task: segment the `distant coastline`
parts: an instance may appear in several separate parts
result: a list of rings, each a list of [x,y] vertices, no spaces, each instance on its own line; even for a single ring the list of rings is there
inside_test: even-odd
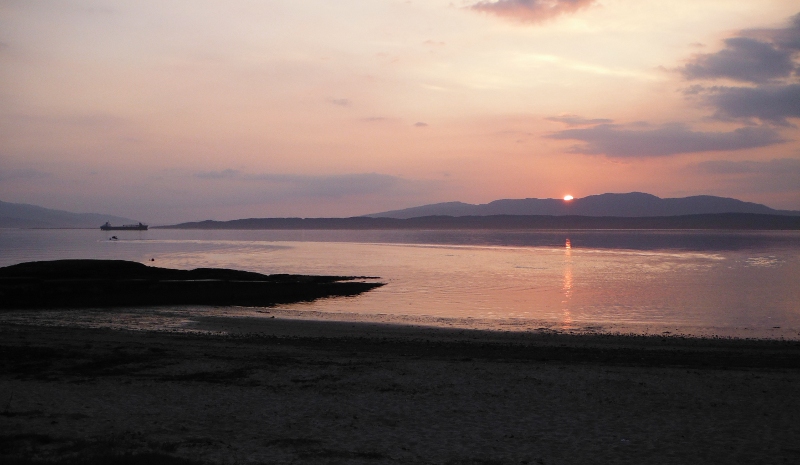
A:
[[[722,213],[673,216],[633,217],[561,216],[531,215],[453,216],[428,216],[404,219],[363,217],[337,218],[253,218],[224,221],[210,220],[152,227],[155,229],[244,230],[379,230],[405,229],[409,230],[487,229],[520,230],[582,230],[627,229],[640,230],[655,229],[678,230],[800,230],[800,216],[792,216],[744,213]]]

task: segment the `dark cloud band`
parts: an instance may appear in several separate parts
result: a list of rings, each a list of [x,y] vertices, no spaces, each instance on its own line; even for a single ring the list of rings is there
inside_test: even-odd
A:
[[[612,119],[598,118],[590,119],[575,115],[562,115],[545,118],[546,120],[565,124],[568,126],[582,126],[613,123]]]
[[[708,174],[720,174],[724,175],[737,174],[784,174],[791,173],[796,177],[800,176],[800,159],[783,158],[764,161],[749,161],[710,160],[696,164],[698,171]]]
[[[194,173],[194,177],[199,179],[210,180],[254,183],[260,185],[262,190],[265,194],[269,192],[283,196],[314,197],[339,197],[351,195],[361,195],[385,192],[397,187],[404,179],[389,175],[374,173],[360,173],[324,176],[312,176],[289,174],[252,174],[244,173],[238,170],[227,169],[218,171]]]
[[[800,159],[782,158],[762,161],[758,160],[733,161],[727,160],[711,160],[692,165],[693,169],[701,174],[711,176],[735,186],[740,190],[748,190],[754,192],[779,193],[789,193],[796,192],[800,182]]]
[[[693,87],[687,94],[699,95],[703,101],[716,109],[715,116],[722,120],[757,119],[765,123],[786,126],[791,125],[787,119],[800,118],[800,35],[800,13],[791,18],[787,27],[772,29],[752,29],[740,31],[737,35],[724,41],[725,47],[716,53],[696,55],[682,70],[684,77],[690,80],[714,80],[725,79],[748,83],[739,87],[727,86],[705,87],[701,85]]]
[[[799,67],[796,61],[797,55],[800,50],[800,13],[790,18],[788,27],[772,29],[753,29],[740,31],[736,36],[725,40],[723,49],[715,53],[695,55],[682,70],[684,77],[691,80],[702,79],[729,79],[742,82],[761,84],[777,80],[796,77]]]
[[[725,78],[743,82],[764,83],[775,79],[790,77],[796,68],[793,58],[795,51],[783,48],[775,44],[744,37],[735,37],[725,40],[726,47],[718,52],[711,54],[702,54],[695,57],[683,70],[684,76],[688,79],[714,79]]]
[[[705,132],[693,131],[682,125],[665,125],[651,129],[628,129],[618,125],[603,124],[587,128],[570,129],[554,133],[547,136],[552,139],[580,141],[584,144],[573,147],[571,152],[587,154],[602,154],[610,157],[633,158],[657,157],[688,153],[716,151],[731,151],[775,145],[785,140],[772,128],[758,127],[746,127],[727,132]]]
[[[780,86],[746,87],[721,87],[709,89],[704,97],[717,109],[717,116],[723,118],[757,118],[761,120],[783,125],[788,125],[787,118],[800,118],[800,83]]]

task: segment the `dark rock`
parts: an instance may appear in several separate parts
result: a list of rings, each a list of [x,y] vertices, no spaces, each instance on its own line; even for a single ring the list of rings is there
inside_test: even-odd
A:
[[[0,309],[47,308],[73,308],[178,305],[223,305],[266,306],[313,300],[324,297],[353,296],[384,285],[380,283],[361,281],[366,277],[293,275],[285,274],[267,275],[239,270],[204,268],[181,270],[151,267],[139,263],[119,260],[58,260],[41,262],[29,262],[0,268]]]

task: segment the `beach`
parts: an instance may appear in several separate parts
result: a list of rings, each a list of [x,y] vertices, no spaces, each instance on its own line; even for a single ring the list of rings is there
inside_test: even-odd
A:
[[[682,0],[676,2],[589,0],[123,2],[118,0],[0,1],[0,465],[342,465],[800,464],[800,0]]]
[[[0,327],[0,431],[0,457],[6,463],[104,463],[123,460],[127,463],[421,463],[445,464],[530,463],[793,463],[800,459],[797,386],[800,379],[800,344],[796,341],[726,339],[455,330],[368,323],[275,319],[262,320],[257,332],[232,335],[155,332],[5,324]],[[226,325],[246,325],[246,319],[231,318]]]

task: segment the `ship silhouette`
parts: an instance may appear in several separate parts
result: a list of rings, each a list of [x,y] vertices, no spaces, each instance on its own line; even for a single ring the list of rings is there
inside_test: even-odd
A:
[[[119,230],[132,230],[143,231],[148,229],[148,225],[144,224],[140,222],[137,224],[133,224],[118,226],[112,226],[108,221],[99,228],[104,231]]]

